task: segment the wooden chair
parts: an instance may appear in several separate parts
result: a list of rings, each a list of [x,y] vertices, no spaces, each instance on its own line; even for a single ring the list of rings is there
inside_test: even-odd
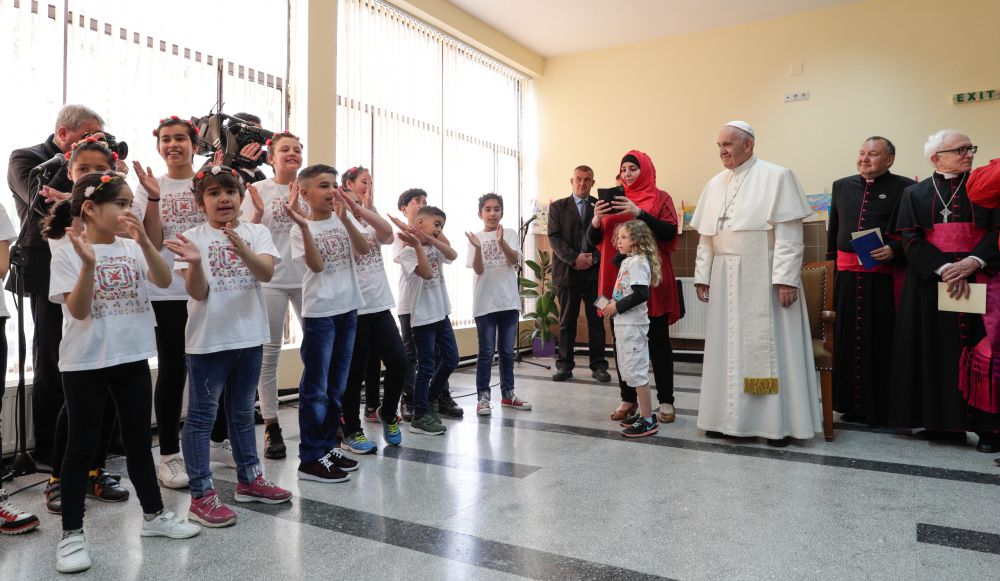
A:
[[[820,372],[824,435],[827,442],[833,441],[832,379],[835,311],[833,309],[834,285],[834,261],[805,263],[802,268],[802,285],[808,313],[816,368]]]

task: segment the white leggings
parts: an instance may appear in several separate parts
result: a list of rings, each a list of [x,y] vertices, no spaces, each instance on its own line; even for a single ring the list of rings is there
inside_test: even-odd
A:
[[[284,324],[290,300],[300,325],[302,321],[302,292],[300,288],[290,289],[269,288],[265,287],[263,290],[270,330],[270,342],[263,346],[262,363],[258,389],[262,416],[266,419],[276,419],[278,414],[278,397],[277,372],[284,332]]]

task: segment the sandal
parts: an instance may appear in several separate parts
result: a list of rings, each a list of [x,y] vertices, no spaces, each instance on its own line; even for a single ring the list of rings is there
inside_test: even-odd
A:
[[[676,411],[673,404],[666,403],[660,404],[660,408],[657,419],[659,423],[671,423],[675,421]]]
[[[620,421],[632,415],[638,408],[638,404],[622,402],[616,410],[611,413],[610,419],[614,421]]]

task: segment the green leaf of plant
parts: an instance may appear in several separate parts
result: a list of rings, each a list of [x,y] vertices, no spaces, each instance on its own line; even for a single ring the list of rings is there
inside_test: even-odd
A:
[[[519,285],[523,288],[532,289],[536,288],[539,286],[538,282],[525,278],[519,278],[518,281]]]

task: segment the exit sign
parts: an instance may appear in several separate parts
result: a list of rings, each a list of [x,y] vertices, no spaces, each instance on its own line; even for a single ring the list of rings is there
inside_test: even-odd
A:
[[[980,91],[957,93],[953,95],[953,103],[964,103],[984,101],[1000,100],[1000,90],[983,90],[985,91]]]

